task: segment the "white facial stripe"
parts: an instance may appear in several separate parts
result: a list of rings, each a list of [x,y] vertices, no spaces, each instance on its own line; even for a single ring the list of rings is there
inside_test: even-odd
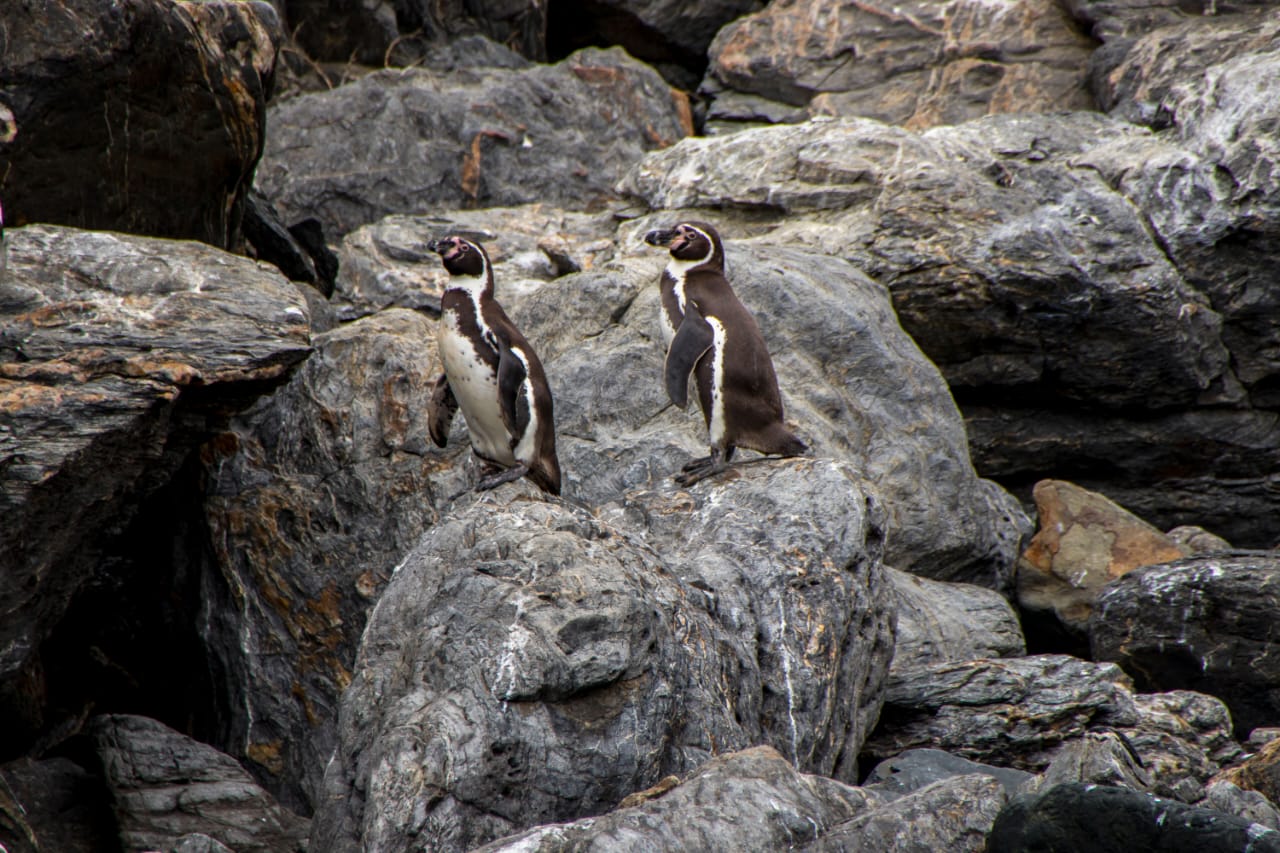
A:
[[[479,275],[455,275],[451,276],[447,285],[447,289],[463,291],[468,295],[472,303],[478,327],[483,338],[496,350],[497,346],[497,340],[492,331],[485,322],[480,305],[480,298],[488,284],[490,269],[486,256],[475,243],[467,243],[482,261],[482,269]]]
[[[715,316],[709,315],[705,319],[713,330],[712,361],[712,408],[709,427],[709,438],[712,445],[720,445],[725,437],[726,429],[725,407],[723,390],[724,380],[724,356],[726,336],[723,324]]]

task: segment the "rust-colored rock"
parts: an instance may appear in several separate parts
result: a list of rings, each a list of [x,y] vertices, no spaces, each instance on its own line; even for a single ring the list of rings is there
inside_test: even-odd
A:
[[[1054,612],[1067,627],[1084,633],[1098,591],[1109,582],[1141,566],[1165,562],[1188,556],[1188,551],[1156,529],[1103,496],[1064,481],[1044,480],[1035,485],[1034,495],[1039,517],[1039,528],[1017,565],[1017,597],[1023,608]]]
[[[1242,789],[1256,791],[1264,796],[1273,803],[1280,803],[1280,740],[1272,740],[1243,763],[1224,772],[1215,777],[1215,781],[1227,781]]]

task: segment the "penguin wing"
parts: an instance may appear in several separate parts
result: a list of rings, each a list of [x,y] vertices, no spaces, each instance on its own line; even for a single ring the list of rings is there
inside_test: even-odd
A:
[[[711,328],[696,306],[691,302],[686,305],[684,317],[669,347],[665,363],[665,384],[670,399],[678,408],[685,408],[688,401],[688,383],[690,374],[700,359],[714,344],[714,336]]]
[[[531,416],[529,395],[524,394],[525,385],[529,382],[527,360],[519,346],[511,346],[500,338],[499,343],[498,387],[503,419],[514,444],[523,435],[531,420]]]
[[[437,379],[431,396],[428,403],[428,429],[433,442],[440,448],[446,447],[450,426],[458,408],[458,403],[452,391],[446,374],[442,373]]]

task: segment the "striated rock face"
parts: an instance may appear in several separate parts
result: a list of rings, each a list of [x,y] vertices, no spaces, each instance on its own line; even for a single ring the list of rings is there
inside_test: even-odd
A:
[[[1220,775],[1220,780],[1238,787],[1243,790],[1258,793],[1272,803],[1280,802],[1280,741],[1272,741],[1237,766],[1229,769]],[[1267,824],[1279,828],[1275,823]]]
[[[1235,553],[1190,558],[1133,572],[1107,586],[1098,598],[1089,626],[1091,646],[1096,659],[1115,661],[1132,674],[1141,690],[1191,689],[1213,694],[1228,703],[1238,735],[1275,721],[1280,694],[1276,693],[1277,676],[1272,666],[1279,603],[1275,581],[1280,571],[1280,559],[1269,553]]]
[[[390,213],[427,213],[438,207],[513,205],[541,201],[585,207],[616,198],[613,184],[644,152],[671,144],[692,131],[686,98],[672,91],[655,71],[623,54],[621,49],[580,51],[562,62],[519,69],[472,68],[441,75],[422,70],[380,72],[331,91],[300,96],[273,107],[268,118],[269,134],[256,185],[288,221],[316,215],[333,239]],[[349,133],[352,126],[363,128],[359,137]]]
[[[199,834],[240,853],[300,853],[306,849],[307,822],[279,807],[233,759],[147,718],[124,715],[106,715],[92,720],[91,733],[111,790],[121,844],[125,850],[168,850],[180,843],[189,845],[180,849],[200,849],[189,836]]]
[[[0,190],[8,223],[43,222],[202,241],[231,250],[241,246],[240,221],[255,166],[262,151],[265,117],[281,30],[273,9],[265,2],[175,2],[171,0],[127,0],[107,5],[94,0],[39,0],[5,5],[0,14],[6,49],[0,56]]]
[[[1017,601],[1024,609],[1052,613],[1066,628],[1085,635],[1094,599],[1107,583],[1141,566],[1165,562],[1187,556],[1189,552],[1162,533],[1104,497],[1067,482],[1046,480],[1036,484],[1034,492],[1040,527],[1017,564]]]
[[[1012,0],[995,4],[965,0],[917,0],[904,4],[842,0],[785,0],[723,27],[710,49],[710,66],[703,88],[715,96],[708,117],[730,129],[730,122],[791,121],[811,115],[862,116],[911,127],[951,124],[995,112],[1030,112],[1091,107],[1086,84],[1088,57],[1094,46],[1058,5],[1048,0]]]
[[[939,582],[887,568],[887,576],[895,591],[897,622],[893,668],[895,672],[921,665],[979,658],[1020,656],[1026,654],[1026,646],[1017,614],[1006,598],[993,590],[968,584]]]
[[[1095,731],[1121,731],[1150,773],[1152,791],[1193,802],[1204,797],[1203,784],[1225,763],[1240,754],[1230,732],[1230,718],[1223,704],[1212,697],[1183,691],[1153,696],[1134,695],[1118,667],[1056,655],[940,663],[895,671],[888,681],[880,722],[865,748],[866,756],[879,760],[909,749],[927,747],[943,749],[972,760],[1032,771],[1045,770],[1067,745]]]
[[[761,851],[785,849],[817,840],[822,830],[873,807],[875,799],[859,789],[819,776],[798,773],[784,757],[771,747],[757,747],[711,759],[683,782],[645,802],[582,821],[540,827],[478,848],[476,853],[542,853],[570,849],[604,849],[620,851],[722,849]]]
[[[111,537],[125,528],[142,499],[168,481],[187,455],[232,415],[284,380],[310,350],[306,303],[295,288],[273,271],[202,245],[79,231],[50,225],[9,231],[9,264],[0,288],[4,325],[0,333],[0,399],[6,414],[0,433],[0,459],[5,460],[0,492],[6,522],[0,532],[0,665],[5,694],[15,691],[39,705],[39,683],[20,678],[76,591],[87,582]],[[6,697],[5,714],[17,712]]]
[[[440,849],[464,849],[525,827],[602,812],[667,775],[688,773],[714,754],[764,742],[795,758],[800,768],[851,779],[857,750],[874,720],[892,646],[889,604],[874,529],[846,467],[800,462],[759,467],[713,486],[710,500],[665,522],[686,525],[689,544],[738,541],[717,558],[655,554],[623,518],[609,525],[558,502],[547,502],[523,484],[508,485],[456,511],[432,530],[396,573],[369,620],[351,686],[343,697],[338,748],[325,776],[325,792],[312,835],[312,850],[403,849],[416,837],[430,837]],[[805,506],[834,497],[841,502],[830,528],[814,530]]]
[[[1071,472],[1072,481],[1108,496],[1161,527],[1194,522],[1244,545],[1271,545],[1269,530],[1244,520],[1266,516],[1280,466],[1280,425],[1265,396],[1275,372],[1269,344],[1258,348],[1230,330],[1246,325],[1251,307],[1224,299],[1166,247],[1176,225],[1185,241],[1232,251],[1226,235],[1241,228],[1266,229],[1273,220],[1265,152],[1212,218],[1184,217],[1181,197],[1200,199],[1188,183],[1176,198],[1166,192],[1191,167],[1212,172],[1224,164],[1219,153],[1192,154],[1187,147],[1138,127],[1092,113],[992,117],[918,134],[866,120],[842,119],[743,131],[728,137],[691,139],[649,156],[627,175],[623,187],[650,207],[674,216],[714,208],[724,234],[738,229],[762,246],[799,245],[847,258],[889,286],[902,325],[941,369],[965,414],[977,469],[1009,485],[1028,489],[1048,471]],[[1230,120],[1243,101],[1238,97],[1211,108],[1203,127]],[[1261,305],[1273,288],[1249,288]],[[1241,143],[1240,150],[1268,151],[1267,144]],[[1272,330],[1260,330],[1252,339],[1265,341]]]
[[[288,385],[231,423],[202,453],[209,483],[205,507],[213,553],[203,577],[199,626],[220,678],[218,692],[227,709],[219,745],[243,761],[288,805],[307,814],[315,801],[325,765],[334,746],[338,699],[347,685],[366,616],[398,562],[436,520],[445,497],[467,485],[448,457],[427,446],[426,406],[438,368],[434,324],[417,313],[394,309],[316,336],[314,354]]]

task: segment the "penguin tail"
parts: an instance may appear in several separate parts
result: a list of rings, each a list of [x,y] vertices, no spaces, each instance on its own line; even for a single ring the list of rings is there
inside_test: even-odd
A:
[[[540,462],[531,466],[526,476],[530,480],[542,490],[550,494],[559,496],[561,492],[561,477],[558,462],[549,467],[544,465]]]

